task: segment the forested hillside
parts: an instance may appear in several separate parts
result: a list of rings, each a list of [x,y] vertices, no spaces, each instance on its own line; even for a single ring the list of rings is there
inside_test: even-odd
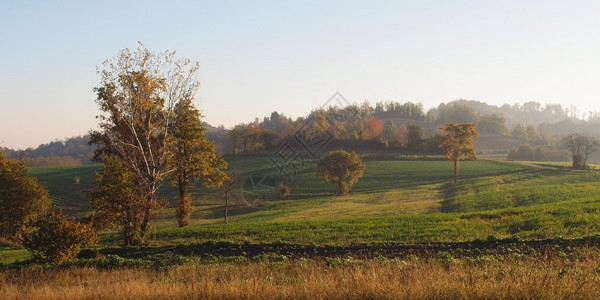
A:
[[[396,153],[413,154],[420,153],[439,154],[439,126],[449,122],[464,122],[475,123],[481,136],[476,140],[477,151],[505,154],[526,153],[520,156],[529,157],[535,152],[552,160],[564,160],[568,158],[561,143],[562,136],[571,133],[580,133],[595,137],[600,129],[600,112],[580,112],[574,107],[563,107],[559,104],[542,105],[538,102],[497,106],[470,100],[456,100],[425,111],[422,103],[389,101],[385,102],[354,104],[344,108],[332,107],[315,109],[307,116],[293,119],[280,112],[273,112],[269,115],[249,123],[241,123],[230,128],[203,123],[208,139],[214,143],[221,154],[231,154],[274,151],[287,139],[301,138],[298,134],[322,135],[330,147],[351,148],[365,152],[392,151]],[[58,140],[22,151],[4,148],[5,155],[10,158],[17,158],[22,154],[28,159],[31,166],[53,166],[90,164],[94,148],[88,144],[89,136],[83,135],[62,140]]]

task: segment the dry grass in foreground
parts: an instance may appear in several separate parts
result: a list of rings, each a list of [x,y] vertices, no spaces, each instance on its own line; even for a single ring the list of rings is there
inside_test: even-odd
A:
[[[597,250],[588,249],[577,252],[575,256],[568,258],[549,256],[510,258],[486,257],[455,259],[448,257],[433,259],[415,259],[406,261],[381,259],[365,260],[340,259],[298,260],[278,262],[190,263],[161,270],[149,268],[129,268],[99,269],[91,267],[72,267],[60,269],[42,268],[28,268],[0,272],[0,294],[3,299],[199,299],[207,298],[216,299],[387,299],[409,298],[432,299],[488,299],[492,298],[527,299],[597,299],[600,295],[600,275],[598,271],[600,256]]]

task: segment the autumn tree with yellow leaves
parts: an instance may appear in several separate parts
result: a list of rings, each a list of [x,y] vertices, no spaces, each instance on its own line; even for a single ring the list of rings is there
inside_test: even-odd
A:
[[[182,183],[189,179],[201,179],[216,184],[222,177],[217,170],[225,167],[224,162],[214,154],[214,148],[206,141],[201,124],[196,120],[194,125],[183,130],[193,130],[184,134],[179,128],[181,117],[178,113],[178,107],[187,106],[189,110],[199,85],[196,75],[200,65],[188,59],[175,58],[175,52],[167,51],[160,53],[151,52],[140,44],[136,51],[122,50],[117,57],[105,61],[104,68],[100,71],[101,81],[95,91],[97,95],[97,103],[102,113],[99,118],[99,130],[91,132],[91,143],[97,145],[95,160],[103,161],[110,156],[112,166],[105,170],[119,175],[120,182],[116,182],[107,176],[96,176],[97,190],[90,192],[92,203],[105,216],[111,213],[131,220],[121,220],[120,224],[133,224],[133,237],[126,244],[142,244],[148,230],[148,224],[156,209],[161,207],[164,202],[157,198],[157,192],[165,180],[175,178],[179,182],[183,164],[187,163],[187,175],[182,177]],[[125,189],[127,197],[121,197],[113,201],[125,201],[126,205],[110,203],[114,198],[108,197],[102,192],[113,193],[119,188]],[[200,160],[187,155],[199,149],[187,148],[190,143],[201,143]],[[210,163],[200,166],[192,164],[198,163],[205,164],[204,158],[209,159]],[[188,215],[188,211],[183,211],[182,216]],[[197,119],[200,115],[196,115],[191,117]]]
[[[475,151],[473,138],[479,135],[475,128],[475,124],[469,123],[448,123],[439,128],[443,131],[443,138],[439,146],[439,147],[444,149],[447,159],[453,163],[454,167],[454,184],[458,184],[458,161],[465,159],[478,159]]]

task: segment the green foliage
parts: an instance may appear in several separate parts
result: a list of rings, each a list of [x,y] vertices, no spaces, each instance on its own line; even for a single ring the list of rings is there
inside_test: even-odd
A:
[[[88,192],[90,203],[95,209],[93,216],[94,226],[100,228],[116,226],[120,227],[123,238],[123,245],[126,246],[143,243],[144,237],[141,231],[140,225],[144,220],[144,210],[139,208],[145,205],[144,195],[133,182],[129,174],[124,167],[123,162],[113,157],[105,157],[105,162],[101,173],[96,173],[94,182],[98,187]]]
[[[0,236],[10,240],[18,240],[20,234],[24,227],[34,221],[47,210],[51,203],[48,192],[45,188],[38,183],[37,179],[28,175],[28,168],[23,160],[10,160],[6,159],[0,150]]]
[[[335,150],[329,152],[320,159],[317,168],[317,173],[325,182],[338,184],[337,185],[336,195],[344,195],[348,193],[350,189],[363,175],[365,167],[357,153],[353,152],[348,153],[348,152],[341,150]]]
[[[522,124],[518,123],[519,124],[515,125],[511,133],[513,137],[523,140],[527,140],[528,139],[527,132],[525,128]]]
[[[487,114],[481,117],[480,117],[477,123],[477,128],[480,133],[492,134],[496,134],[501,135],[505,134],[507,130],[505,124],[505,119],[495,114]]]
[[[182,146],[186,127],[190,123],[181,121],[180,140],[174,136],[173,121],[178,125],[176,110],[190,113],[179,117],[183,120],[197,119],[198,114],[191,109],[191,102],[199,85],[196,75],[200,63],[193,63],[187,59],[177,59],[174,52],[152,53],[141,44],[133,53],[128,49],[122,50],[116,58],[106,61],[100,73],[101,79],[100,85],[93,90],[97,93],[97,103],[103,114],[99,116],[99,130],[92,132],[90,143],[98,146],[95,152],[95,159],[100,161],[107,157],[114,157],[122,162],[121,168],[128,173],[130,185],[135,185],[135,194],[139,196],[129,204],[122,223],[126,223],[135,220],[133,234],[137,237],[132,239],[126,238],[130,242],[137,243],[144,240],[150,219],[154,216],[155,210],[162,205],[156,195],[164,180],[173,172],[172,165],[175,150],[184,149],[189,145]],[[97,189],[96,197],[102,198],[98,194],[103,189]],[[132,197],[127,196],[118,201],[123,199],[132,200]],[[193,136],[199,131],[192,131]],[[131,214],[136,217],[126,217]],[[143,215],[141,219],[136,216]],[[114,191],[109,192],[114,195]]]
[[[170,166],[175,170],[170,176],[172,179],[171,184],[178,186],[179,196],[179,202],[177,213],[178,225],[181,227],[189,225],[190,217],[192,213],[190,194],[189,190],[193,187],[193,182],[201,180],[206,187],[219,187],[228,176],[221,170],[226,168],[227,164],[223,158],[216,154],[216,149],[215,145],[207,140],[201,120],[200,112],[193,105],[191,99],[182,99],[175,107],[174,113],[176,117],[171,129],[173,138],[172,151],[173,155],[169,162]]]
[[[407,148],[412,151],[419,151],[423,150],[423,146],[424,134],[423,129],[420,125],[416,124],[408,124],[407,127]]]
[[[383,131],[381,136],[383,140],[388,146],[396,142],[396,136],[398,128],[396,124],[393,120],[389,120],[384,123]]]
[[[437,120],[438,124],[451,123],[471,123],[475,121],[475,115],[470,107],[462,103],[457,102],[453,102],[448,104],[443,104],[443,103],[438,106],[438,116]]]
[[[446,125],[440,128],[444,132],[444,136],[439,146],[445,150],[447,159],[454,162],[454,183],[456,184],[458,180],[458,161],[462,160],[466,158],[477,159],[477,156],[474,147],[473,137],[477,137],[478,133],[475,129],[475,124],[469,123],[447,123]]]
[[[514,149],[510,150],[506,159],[513,160],[540,161],[564,161],[568,160],[569,153],[565,151],[551,150],[544,146],[538,146],[534,148],[527,144],[521,145],[518,149]]]
[[[24,236],[24,246],[39,260],[49,262],[56,262],[60,263],[75,258],[81,249],[92,245],[97,242],[97,234],[89,225],[76,222],[72,218],[68,218],[58,211],[50,211],[47,215],[35,222],[34,226],[38,228]]]

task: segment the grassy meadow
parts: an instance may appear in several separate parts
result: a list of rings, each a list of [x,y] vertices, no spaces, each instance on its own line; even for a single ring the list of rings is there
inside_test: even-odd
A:
[[[350,258],[314,260],[310,259],[263,261],[206,262],[194,260],[167,268],[116,267],[112,268],[84,266],[83,267],[9,270],[0,273],[0,292],[4,299],[225,299],[463,299],[595,299],[600,293],[600,276],[597,262],[600,258],[597,249],[584,249],[575,253],[579,259],[562,258],[551,253],[541,257],[524,257],[520,258],[488,256],[458,259],[441,255],[432,259],[414,258],[405,260],[380,258],[363,260]]]
[[[532,167],[530,163],[522,164],[488,160],[462,162],[460,166],[461,184],[451,186],[452,166],[445,161],[365,159],[366,169],[364,177],[353,187],[351,196],[333,197],[333,186],[320,181],[315,174],[315,162],[309,160],[288,185],[292,191],[291,199],[270,201],[265,207],[251,207],[239,198],[230,211],[230,224],[223,224],[223,204],[217,190],[198,187],[193,192],[195,199],[192,226],[177,228],[174,216],[175,191],[165,183],[159,197],[172,200],[170,207],[162,211],[153,222],[150,243],[156,245],[218,241],[241,243],[259,243],[272,242],[332,244],[395,242],[405,243],[466,241],[494,236],[501,238],[515,236],[525,239],[536,239],[557,237],[576,238],[600,233],[599,199],[600,191],[600,171],[572,171],[565,168]],[[69,213],[82,216],[90,212],[84,190],[92,188],[93,173],[100,170],[99,165],[82,167],[36,168],[31,171],[48,188],[55,203]],[[230,169],[240,170],[244,174],[272,174],[276,179],[277,171],[270,167],[268,157],[238,156],[228,158]],[[115,233],[106,232],[101,238],[106,245],[117,246],[120,241]],[[76,175],[80,178],[79,184],[74,184]]]
[[[365,158],[365,176],[353,187],[350,196],[333,196],[334,187],[319,180],[315,174],[316,161],[306,161],[288,184],[293,194],[287,199],[270,201],[266,206],[254,207],[237,198],[230,211],[230,224],[223,224],[223,203],[217,190],[197,187],[193,190],[194,212],[191,227],[176,227],[173,188],[165,184],[160,193],[161,198],[171,200],[171,204],[155,217],[147,246],[128,250],[121,249],[118,233],[111,231],[101,233],[100,244],[83,252],[77,260],[68,264],[39,266],[30,264],[28,252],[21,248],[0,248],[0,293],[12,298],[109,298],[332,298],[574,298],[590,298],[600,295],[599,235],[600,229],[600,172],[594,168],[586,171],[573,171],[560,164],[521,163],[487,160],[460,162],[460,185],[452,186],[452,165],[442,160]],[[84,193],[92,187],[93,175],[102,167],[93,165],[55,168],[35,168],[30,172],[48,188],[55,204],[72,216],[85,216],[91,211]],[[265,156],[228,156],[229,168],[239,170],[245,175],[271,175],[278,184],[282,179]]]

